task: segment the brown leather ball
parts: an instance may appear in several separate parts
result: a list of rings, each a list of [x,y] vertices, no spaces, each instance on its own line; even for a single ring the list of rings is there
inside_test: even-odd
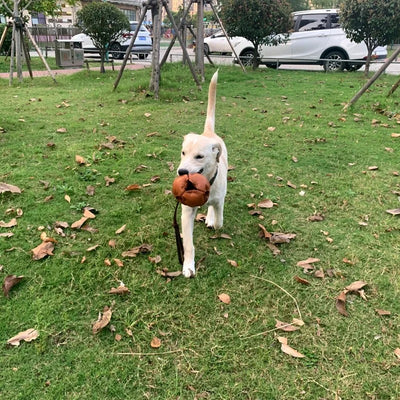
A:
[[[191,207],[195,207],[200,206],[206,203],[209,197],[210,185],[209,181],[202,175],[198,173],[194,174],[191,174],[179,176],[175,178],[172,188],[172,192],[176,199],[183,204]]]

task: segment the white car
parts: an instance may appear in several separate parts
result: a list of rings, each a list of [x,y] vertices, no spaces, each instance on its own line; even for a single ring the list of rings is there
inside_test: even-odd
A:
[[[262,45],[260,51],[261,63],[275,69],[282,64],[316,64],[323,65],[325,71],[333,71],[346,69],[351,70],[359,69],[365,62],[367,55],[367,49],[364,42],[358,44],[349,40],[339,23],[339,15],[336,9],[302,11],[293,13],[293,28],[285,43],[272,46]],[[233,37],[231,40],[236,52],[244,65],[252,65],[254,54],[254,45],[243,37]],[[233,53],[227,40],[221,31],[204,40],[204,49],[209,52]],[[387,55],[386,46],[375,49],[373,56],[377,59],[384,59]],[[354,60],[354,62],[346,62],[342,60]]]
[[[133,36],[138,24],[136,21],[130,21],[130,32],[124,32],[120,38],[116,41],[111,43],[108,50],[114,59],[121,59],[123,58]],[[144,25],[141,25],[132,49],[132,53],[136,54],[141,59],[147,58],[152,49],[152,39],[150,33]],[[90,37],[85,34],[81,33],[71,37],[72,41],[82,42],[82,47],[85,53],[98,53],[98,51],[95,47]]]

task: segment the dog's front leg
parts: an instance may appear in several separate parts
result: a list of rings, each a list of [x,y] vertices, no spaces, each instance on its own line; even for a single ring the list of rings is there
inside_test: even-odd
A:
[[[183,269],[182,272],[185,277],[189,278],[195,275],[195,251],[193,243],[193,236],[194,222],[197,210],[197,207],[189,207],[182,204],[182,233],[183,237],[184,257]]]

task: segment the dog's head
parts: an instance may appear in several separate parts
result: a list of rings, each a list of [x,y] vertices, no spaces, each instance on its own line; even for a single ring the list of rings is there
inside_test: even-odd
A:
[[[221,144],[212,138],[201,135],[190,133],[184,137],[181,155],[181,161],[177,171],[179,176],[180,175],[199,173],[203,174],[206,178],[210,180],[214,174],[222,151]]]

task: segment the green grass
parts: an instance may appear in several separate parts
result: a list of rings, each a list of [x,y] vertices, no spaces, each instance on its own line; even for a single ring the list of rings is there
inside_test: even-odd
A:
[[[150,70],[126,71],[116,92],[111,91],[117,73],[82,72],[57,79],[57,86],[47,77],[8,86],[8,80],[1,80],[0,181],[20,186],[22,195],[0,194],[0,219],[8,222],[12,217],[5,210],[20,208],[24,211],[15,228],[0,228],[0,232],[13,231],[13,238],[0,238],[1,281],[7,274],[24,275],[25,279],[11,290],[9,299],[0,298],[1,369],[0,394],[1,399],[323,399],[398,399],[400,395],[400,364],[393,351],[400,346],[399,220],[384,211],[399,207],[400,178],[392,173],[399,170],[400,138],[392,138],[390,133],[400,133],[398,91],[390,98],[384,97],[397,78],[385,75],[345,114],[341,108],[365,82],[361,73],[326,73],[258,69],[244,74],[236,67],[220,67],[216,130],[226,140],[231,167],[223,230],[233,239],[212,239],[214,233],[198,222],[195,227],[196,259],[199,263],[197,277],[189,280],[179,277],[169,282],[155,272],[157,268],[178,269],[172,224],[174,200],[168,193],[177,167],[183,134],[202,131],[207,98],[207,84],[198,92],[188,70],[178,65],[163,66],[159,102],[147,91]],[[53,228],[55,221],[75,222],[86,204],[100,212],[89,224],[99,232],[65,229],[65,238],[56,234]],[[344,287],[357,280],[367,281],[366,300],[349,294],[346,319],[335,309],[335,299]],[[259,235],[259,222],[271,231],[296,233],[296,239],[280,245],[281,255],[274,256]],[[321,279],[306,274],[295,264],[309,257],[319,257],[318,267],[335,270],[334,276]],[[30,250],[40,244],[42,231],[57,240],[53,256],[33,262]],[[9,338],[31,327],[41,332],[38,340],[12,348],[5,344]],[[122,252],[145,243],[153,245],[150,257],[161,256],[160,265],[153,265],[144,253],[133,259],[122,258]],[[275,319],[287,322],[299,317],[294,297],[306,325],[294,333],[274,331]],[[91,327],[105,306],[114,306],[110,325],[94,336]],[[262,219],[250,215],[248,205],[268,197],[278,205],[262,211]],[[277,336],[287,336],[289,345],[307,356],[297,360],[281,352]],[[122,281],[131,291],[126,297],[107,294]],[[109,135],[126,142],[109,150],[101,146]],[[104,259],[123,259],[124,267],[105,266]],[[232,304],[226,305],[217,299],[220,293],[230,294]],[[308,217],[316,213],[324,214],[323,222],[309,222]],[[154,336],[162,339],[161,347],[155,350],[149,345]],[[141,184],[142,190],[129,192],[124,189],[131,184]],[[310,280],[309,287],[296,282],[295,275]],[[85,157],[87,165],[76,165],[75,155]],[[376,309],[389,310],[391,316],[378,317]],[[97,188],[94,197],[86,194],[88,184]],[[116,178],[115,184],[105,186],[105,176]],[[118,235],[114,232],[126,223],[126,230]],[[109,239],[116,239],[116,248],[108,246]],[[230,259],[240,264],[236,268],[227,263]],[[206,83],[214,71],[207,68]],[[89,247],[99,244],[98,250],[87,252]],[[286,186],[289,180],[297,189]]]

